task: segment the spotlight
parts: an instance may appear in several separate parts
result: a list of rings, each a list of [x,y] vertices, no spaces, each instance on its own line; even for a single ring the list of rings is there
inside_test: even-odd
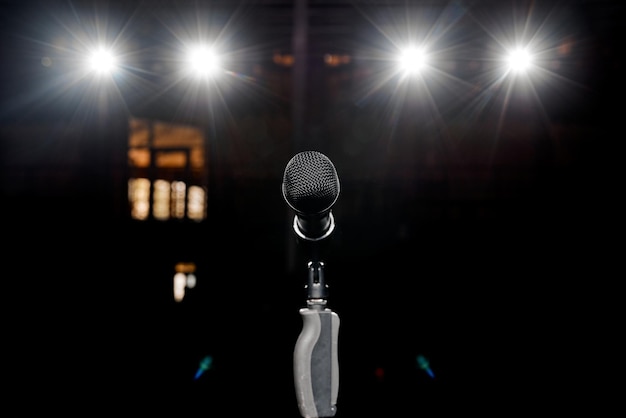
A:
[[[188,52],[187,58],[188,70],[196,76],[200,78],[213,77],[219,73],[221,69],[222,60],[219,54],[212,47],[204,45],[198,45],[191,48]]]
[[[428,58],[426,52],[423,48],[410,47],[403,50],[398,58],[400,70],[406,74],[413,74],[422,71],[425,66],[428,62]]]
[[[507,70],[516,73],[520,73],[525,72],[532,67],[533,61],[532,56],[527,49],[522,48],[518,48],[509,52],[506,58]]]
[[[113,73],[117,68],[117,60],[114,54],[109,50],[103,47],[101,47],[91,53],[88,58],[87,63],[88,70],[92,71],[99,75],[108,75]]]

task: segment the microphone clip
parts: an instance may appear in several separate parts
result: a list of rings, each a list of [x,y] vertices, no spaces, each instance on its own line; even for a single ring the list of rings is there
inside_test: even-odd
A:
[[[320,261],[310,261],[308,264],[308,281],[305,287],[307,291],[307,306],[312,307],[325,307],[326,303],[326,299],[328,296],[328,287],[325,282],[324,275],[324,263]]]

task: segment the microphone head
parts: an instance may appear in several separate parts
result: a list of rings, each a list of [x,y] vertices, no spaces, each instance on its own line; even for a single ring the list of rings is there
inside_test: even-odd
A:
[[[312,216],[322,214],[330,210],[339,196],[340,186],[338,177],[335,167],[328,157],[318,151],[304,151],[293,156],[286,166],[283,177],[282,190],[284,198],[290,207],[298,214],[304,216]]]

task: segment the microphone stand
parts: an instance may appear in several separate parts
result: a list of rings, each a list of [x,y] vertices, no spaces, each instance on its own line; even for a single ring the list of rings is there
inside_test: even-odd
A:
[[[305,418],[332,417],[335,415],[339,383],[339,375],[337,349],[338,344],[339,316],[326,306],[328,293],[324,277],[324,263],[320,261],[308,261],[307,307],[299,310],[303,323],[303,328],[297,340],[294,351],[294,375],[297,401],[301,415]]]
[[[336,412],[339,378],[337,347],[339,324],[339,316],[326,306],[327,289],[324,276],[324,266],[319,253],[334,229],[334,218],[330,210],[338,197],[340,189],[339,181],[335,167],[325,155],[315,151],[305,151],[295,155],[287,164],[283,177],[282,192],[286,202],[295,212],[293,227],[299,242],[304,242],[309,252],[307,291],[307,306],[299,310],[303,323],[303,327],[295,345],[293,361],[296,396],[299,409],[303,418],[333,417]]]

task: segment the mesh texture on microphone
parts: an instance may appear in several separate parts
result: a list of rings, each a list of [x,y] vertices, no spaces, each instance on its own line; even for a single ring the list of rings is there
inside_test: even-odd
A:
[[[338,177],[335,167],[328,157],[318,151],[305,151],[294,155],[285,168],[282,187],[285,200],[296,212],[307,215],[313,215],[329,210],[338,198],[340,186]]]

